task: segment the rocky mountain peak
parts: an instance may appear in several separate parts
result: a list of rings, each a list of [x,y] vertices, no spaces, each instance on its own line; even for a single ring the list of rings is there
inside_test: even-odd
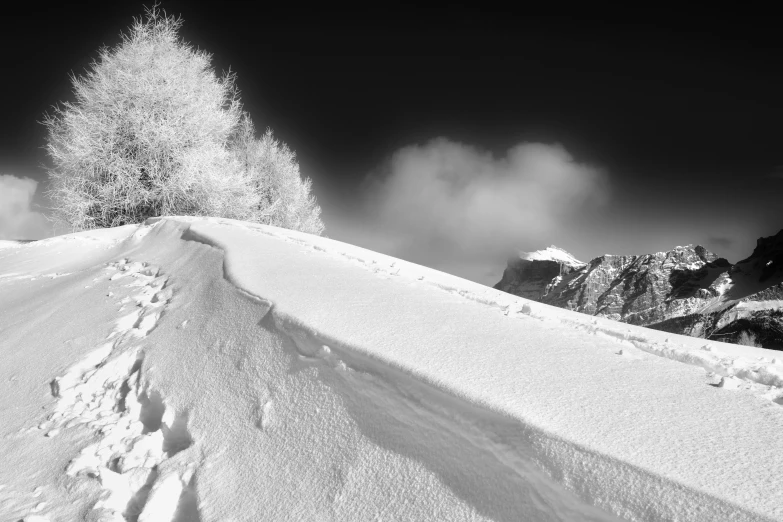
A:
[[[545,249],[529,252],[520,252],[518,256],[508,260],[508,265],[504,272],[502,280],[494,287],[533,300],[538,300],[547,293],[553,281],[584,267],[586,264],[578,260],[572,255],[563,249],[553,245]]]
[[[730,310],[746,308],[756,310],[775,308],[774,316],[780,315],[780,331],[767,336],[770,345],[783,344],[783,230],[776,235],[760,239],[751,257],[733,265],[701,245],[678,246],[668,251],[642,255],[618,255],[608,254],[594,258],[588,263],[582,263],[562,249],[554,246],[539,251],[524,253],[510,260],[501,280],[495,288],[536,301],[593,315],[644,326],[689,323],[689,327],[673,326],[675,332],[706,336],[720,335],[737,337],[739,330],[726,333],[727,323],[722,319]],[[698,319],[680,321],[680,318],[710,317],[708,326]]]
[[[783,281],[783,229],[773,236],[758,238],[757,245],[750,257],[738,262],[732,269],[733,274],[743,274],[749,277],[758,276],[758,281],[762,283],[773,280],[777,283]]]

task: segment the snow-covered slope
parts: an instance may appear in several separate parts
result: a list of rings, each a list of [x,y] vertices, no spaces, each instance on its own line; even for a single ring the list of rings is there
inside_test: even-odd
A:
[[[263,226],[218,219],[169,218],[142,225],[63,236],[27,244],[4,244],[0,257],[0,520],[243,520],[783,520],[783,441],[783,365],[770,351],[682,337],[553,308],[399,260],[331,240]]]

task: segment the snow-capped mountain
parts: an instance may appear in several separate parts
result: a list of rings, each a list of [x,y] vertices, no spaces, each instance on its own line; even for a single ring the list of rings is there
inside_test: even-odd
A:
[[[783,348],[783,230],[776,235],[759,239],[756,248],[750,257],[733,265],[699,245],[678,246],[667,252],[634,256],[604,255],[583,264],[563,250],[555,247],[531,253],[521,253],[519,257],[510,260],[501,280],[494,288],[556,306],[629,323],[698,337],[735,342],[743,335],[768,348]]]
[[[551,246],[545,249],[532,252],[520,252],[518,257],[509,260],[508,267],[504,272],[503,279],[497,284],[495,288],[532,300],[540,301],[549,295],[553,283],[561,281],[567,276],[585,267],[585,263],[579,261],[566,251],[555,246]]]

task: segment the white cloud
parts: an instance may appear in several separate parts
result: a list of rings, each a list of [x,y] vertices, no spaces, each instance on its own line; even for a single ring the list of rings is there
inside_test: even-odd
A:
[[[43,215],[32,210],[32,202],[37,186],[37,182],[29,178],[20,178],[10,175],[0,175],[0,239],[37,239],[52,235],[52,227]]]
[[[396,152],[385,169],[369,177],[367,196],[372,214],[383,234],[390,234],[396,246],[384,248],[388,253],[438,267],[457,258],[467,265],[485,260],[503,261],[505,254],[514,250],[523,242],[547,246],[558,229],[569,226],[569,221],[587,206],[600,205],[608,200],[608,181],[601,169],[577,163],[562,146],[528,143],[517,145],[500,158],[470,146],[439,138],[421,146],[410,146]]]

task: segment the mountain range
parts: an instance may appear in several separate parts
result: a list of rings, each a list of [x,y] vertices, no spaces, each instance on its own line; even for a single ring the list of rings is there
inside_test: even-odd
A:
[[[534,252],[524,252],[509,260],[501,280],[494,288],[519,296],[551,305],[659,330],[703,338],[783,350],[783,229],[775,235],[758,239],[756,248],[748,258],[733,264],[699,245],[678,246],[669,251],[643,255],[602,255],[585,264],[564,250],[554,246]]]

